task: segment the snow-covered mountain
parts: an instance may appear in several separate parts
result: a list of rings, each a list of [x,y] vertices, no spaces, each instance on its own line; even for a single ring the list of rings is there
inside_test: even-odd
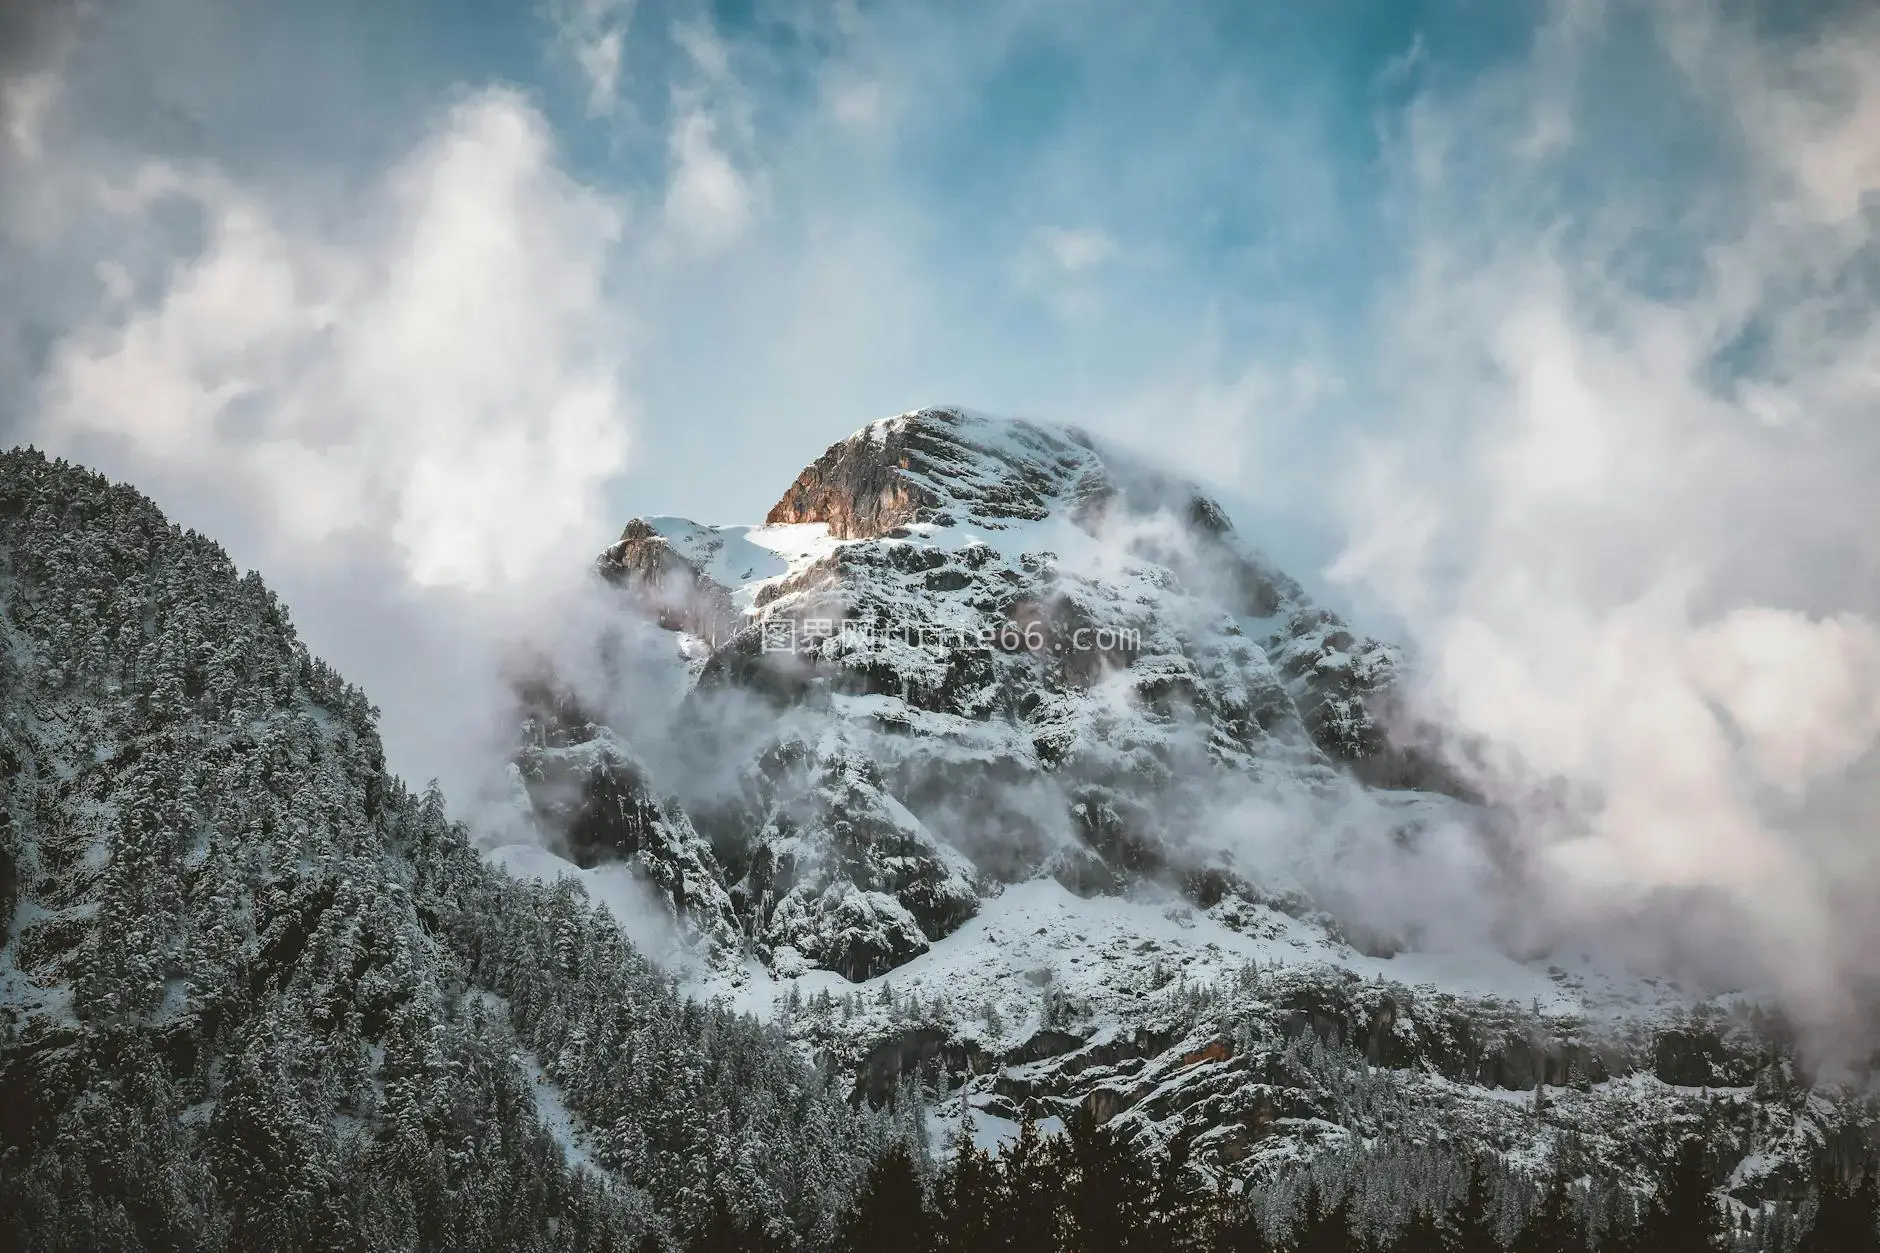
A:
[[[533,693],[516,777],[546,842],[580,864],[631,861],[694,943],[693,988],[770,1017],[857,1096],[878,1102],[915,1080],[936,1098],[936,1123],[969,1116],[987,1141],[1012,1131],[1021,1113],[1048,1119],[1082,1108],[1152,1150],[1188,1123],[1204,1127],[1194,1159],[1213,1175],[1262,1178],[1319,1151],[1375,1141],[1491,1147],[1539,1172],[1550,1163],[1640,1182],[1676,1127],[1704,1127],[1716,1179],[1746,1212],[1802,1190],[1818,1156],[1868,1123],[1852,1089],[1815,1088],[1776,1018],[1738,998],[1711,999],[1574,952],[1516,961],[1491,943],[1498,901],[1518,886],[1494,849],[1494,819],[1404,720],[1393,691],[1406,663],[1398,648],[1355,631],[1247,542],[1207,494],[1075,430],[932,408],[876,422],[826,450],[786,490],[761,525],[712,526],[670,517],[634,518],[596,565],[631,607],[671,631],[668,664],[685,669],[684,695],[654,743],[629,744],[552,680]],[[508,849],[511,868],[552,876],[540,854]]]

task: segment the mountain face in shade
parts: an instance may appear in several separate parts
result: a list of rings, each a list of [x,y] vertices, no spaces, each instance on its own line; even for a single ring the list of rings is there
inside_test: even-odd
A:
[[[520,882],[485,864],[435,792],[413,793],[387,771],[370,702],[300,644],[280,601],[207,539],[172,525],[137,492],[27,450],[0,453],[0,1248],[27,1250],[521,1249],[666,1247],[727,1204],[740,1222],[826,1245],[852,1182],[893,1127],[849,1106],[765,1027],[722,1009],[686,1003],[575,885]],[[708,871],[711,853],[681,816],[610,785],[634,775],[631,755],[603,742],[583,752],[545,718],[525,767],[547,806],[556,780],[587,818],[571,832],[585,856],[631,861],[699,923],[703,943],[732,933],[728,896]]]
[[[1812,1093],[1778,1019],[1562,953],[1530,961],[1427,944],[1429,920],[1516,887],[1488,851],[1431,882],[1443,848],[1493,849],[1498,819],[1432,754],[1401,711],[1404,653],[1351,627],[1259,552],[1206,493],[1075,430],[932,408],[873,423],[823,452],[754,527],[636,517],[596,564],[629,608],[671,631],[684,694],[642,762],[591,751],[614,796],[640,797],[697,834],[678,863],[646,879],[695,883],[705,865],[725,897],[686,888],[705,964],[699,987],[769,1016],[864,1103],[882,1103],[917,1079],[935,1096],[938,1123],[966,1117],[989,1143],[1027,1114],[1048,1120],[1090,1113],[1153,1154],[1184,1126],[1200,1126],[1194,1160],[1214,1176],[1261,1178],[1382,1135],[1414,1145],[1530,1146],[1537,1162],[1565,1138],[1614,1178],[1646,1160],[1665,1128],[1699,1116],[1730,1128],[1726,1188],[1749,1207],[1801,1194],[1816,1150],[1857,1118],[1848,1091]],[[1399,879],[1448,896],[1383,917],[1352,884]],[[557,816],[565,830],[589,830],[606,802],[583,799]],[[592,724],[587,744],[620,739]]]

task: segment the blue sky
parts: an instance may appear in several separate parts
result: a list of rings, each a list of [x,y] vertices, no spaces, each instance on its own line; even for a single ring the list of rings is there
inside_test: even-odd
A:
[[[677,260],[630,239],[611,278],[640,292],[618,326],[637,402],[634,456],[609,489],[615,514],[660,510],[713,518],[754,517],[808,456],[873,416],[939,400],[1092,426],[1206,472],[1232,462],[1212,427],[1150,415],[1158,391],[1230,391],[1251,363],[1321,358],[1331,334],[1365,318],[1400,249],[1387,218],[1390,132],[1409,99],[1524,54],[1544,9],[1468,0],[1451,3],[883,5],[349,2],[269,6],[180,0],[135,4],[80,24],[60,56],[71,125],[147,156],[210,157],[229,175],[269,187],[366,184],[421,138],[452,100],[499,83],[517,86],[549,126],[561,168],[624,205],[630,234],[656,213],[685,159],[676,137],[692,115],[751,203],[730,235]],[[1285,548],[1296,530],[1307,561],[1329,554],[1329,525],[1217,472],[1217,486]],[[617,36],[618,66],[600,87],[582,56]]]

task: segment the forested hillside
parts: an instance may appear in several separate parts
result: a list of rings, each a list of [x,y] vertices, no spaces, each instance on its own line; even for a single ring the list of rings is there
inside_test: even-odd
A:
[[[27,450],[0,455],[0,918],[10,919],[0,951],[0,1246],[23,1249],[619,1249],[700,1223],[722,1204],[740,1229],[822,1243],[859,1170],[895,1129],[885,1117],[851,1111],[763,1025],[682,1000],[574,887],[521,885],[482,865],[435,791],[414,792],[387,772],[370,702],[302,646],[277,598],[206,538],[173,526],[136,491]],[[590,1129],[566,1160],[572,1119]]]

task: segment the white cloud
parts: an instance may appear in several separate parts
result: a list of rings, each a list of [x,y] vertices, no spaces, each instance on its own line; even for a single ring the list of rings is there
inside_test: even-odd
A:
[[[1590,75],[1605,29],[1590,8],[1565,9],[1536,45],[1535,63],[1459,96],[1420,99],[1403,138],[1400,219],[1411,224],[1413,255],[1377,326],[1386,397],[1403,407],[1391,429],[1373,434],[1347,484],[1353,536],[1333,572],[1404,618],[1421,648],[1425,709],[1494,744],[1484,782],[1519,813],[1542,858],[1550,906],[1583,929],[1639,908],[1659,891],[1703,890],[1730,901],[1761,967],[1734,974],[1778,981],[1818,1028],[1847,1023],[1854,989],[1875,973],[1872,923],[1835,903],[1880,811],[1868,779],[1880,745],[1880,585],[1851,575],[1875,556],[1871,479],[1880,466],[1879,294],[1866,276],[1876,259],[1873,87],[1880,74],[1880,24],[1857,18],[1804,43],[1770,44],[1702,6],[1681,6],[1661,28],[1668,74],[1705,103],[1708,133],[1735,158],[1675,183],[1599,177],[1598,159],[1650,134],[1604,114]],[[1529,804],[1519,780],[1537,771],[1591,785],[1598,803],[1568,813]],[[1700,260],[1669,283],[1638,260],[1664,254],[1666,220]],[[1674,910],[1653,924],[1668,937],[1697,924]]]
[[[556,26],[556,42],[573,61],[587,88],[587,111],[592,118],[612,115],[618,102],[624,45],[635,6],[634,0],[561,0],[550,11]]]
[[[708,20],[676,24],[674,31],[674,39],[690,60],[697,71],[708,84],[718,85],[729,83],[732,79],[729,47]]]
[[[1119,253],[1115,239],[1101,230],[1093,228],[1042,227],[1031,232],[1017,256],[1012,270],[1017,289],[1043,301],[1065,320],[1081,319],[1097,310],[1104,271]]]
[[[1880,20],[1869,13],[1838,29],[1832,37],[1811,40],[1778,57],[1767,56],[1712,6],[1688,5],[1671,11],[1666,22],[1667,45],[1698,91],[1742,125],[1769,180],[1758,190],[1772,198],[1772,208],[1797,211],[1819,224],[1856,219],[1880,183],[1880,59],[1874,48],[1880,37]],[[1743,107],[1743,99],[1755,100],[1756,107]]]
[[[831,115],[843,128],[862,133],[876,133],[885,124],[889,111],[888,96],[880,82],[867,79],[843,78],[832,81],[825,86],[825,102]]]
[[[755,190],[718,142],[718,124],[710,114],[695,109],[678,116],[671,133],[670,146],[673,165],[664,206],[666,223],[676,238],[691,252],[709,254],[723,250],[742,236],[751,222],[755,205]]]
[[[663,205],[664,232],[657,251],[682,262],[708,260],[741,242],[754,226],[764,201],[765,177],[755,152],[756,130],[753,93],[733,70],[733,50],[707,18],[673,24],[670,35],[683,56],[683,72],[674,74],[666,142],[667,172]]]
[[[583,554],[596,552],[619,527],[606,495],[630,453],[625,347],[635,323],[613,280],[628,246],[620,204],[563,172],[543,117],[516,92],[486,89],[439,113],[414,144],[378,172],[299,165],[277,180],[235,175],[217,163],[164,160],[125,150],[94,129],[74,148],[49,147],[42,166],[66,229],[36,232],[6,259],[66,278],[55,314],[78,312],[37,370],[24,438],[137,485],[179,522],[218,538],[240,564],[259,568],[291,607],[309,645],[366,688],[381,707],[391,763],[409,778],[439,777],[460,805],[500,772],[514,734],[502,666],[514,642],[594,619]]]
[[[610,111],[618,94],[624,29],[614,26],[604,31],[577,51],[578,61],[590,84],[588,110],[591,115],[602,116]]]
[[[1077,275],[1092,270],[1112,258],[1117,250],[1115,241],[1103,231],[1092,228],[1054,228],[1043,228],[1038,233],[1039,243],[1051,260],[1067,275]]]
[[[1734,611],[1694,636],[1691,658],[1694,682],[1724,708],[1757,763],[1757,773],[1793,795],[1802,795],[1818,778],[1838,776],[1880,740],[1880,632],[1871,621],[1849,613],[1815,621],[1796,613],[1751,606]]]
[[[481,591],[529,583],[596,538],[603,486],[625,464],[626,432],[618,359],[602,277],[622,222],[615,206],[558,171],[544,121],[516,94],[491,90],[464,101],[388,176],[361,220],[330,228],[216,172],[145,163],[124,193],[119,211],[132,220],[178,202],[200,213],[208,241],[200,255],[179,262],[147,300],[111,307],[60,343],[43,378],[39,429],[56,446],[106,435],[134,448],[136,457],[207,484],[246,486],[265,506],[276,541],[303,551],[339,537],[389,540],[413,582]],[[121,301],[128,284],[111,280]]]
[[[42,134],[46,115],[57,96],[62,84],[58,74],[50,71],[43,71],[0,82],[0,117],[6,118],[8,139],[21,157],[29,161],[35,160],[41,155],[43,146]]]
[[[1318,502],[1294,498],[1292,482],[1271,481],[1265,471],[1274,464],[1299,464],[1298,446],[1310,417],[1340,391],[1341,381],[1323,372],[1322,363],[1305,356],[1286,363],[1229,358],[1213,335],[1207,335],[1186,354],[1165,363],[1165,373],[1133,392],[1100,400],[1096,417],[1160,462],[1213,486],[1262,481],[1262,504],[1268,508],[1317,509]]]

